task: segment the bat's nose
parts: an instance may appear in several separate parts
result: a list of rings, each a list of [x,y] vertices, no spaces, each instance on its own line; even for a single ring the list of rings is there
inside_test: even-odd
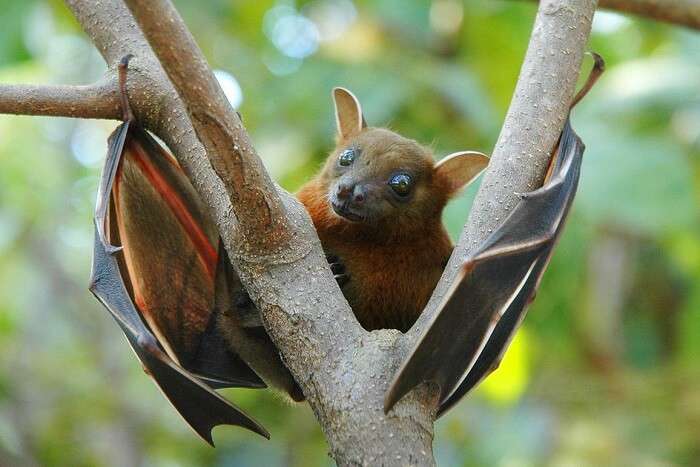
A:
[[[349,201],[353,193],[355,186],[354,184],[340,183],[337,187],[336,191],[336,195],[340,200],[345,201]]]
[[[338,199],[347,202],[357,205],[361,204],[365,201],[366,197],[366,188],[359,184],[350,184],[342,183],[338,185],[336,192]]]

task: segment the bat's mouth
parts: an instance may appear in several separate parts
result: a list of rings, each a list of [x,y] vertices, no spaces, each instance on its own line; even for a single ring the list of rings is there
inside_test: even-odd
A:
[[[358,213],[353,211],[351,206],[347,203],[338,203],[333,201],[330,203],[333,210],[337,215],[346,219],[352,222],[362,222],[365,217]]]

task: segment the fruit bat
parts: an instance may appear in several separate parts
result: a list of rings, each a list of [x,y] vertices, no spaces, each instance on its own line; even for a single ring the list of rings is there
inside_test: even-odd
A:
[[[177,410],[201,437],[212,445],[211,429],[218,424],[235,424],[269,437],[264,428],[214,390],[223,387],[265,388],[267,382],[286,391],[296,401],[304,397],[263,328],[260,317],[230,265],[213,224],[190,183],[171,155],[134,121],[129,108],[125,86],[126,58],[120,66],[120,81],[124,121],[112,135],[99,189],[95,217],[95,240],[91,289],[118,323],[144,367]],[[443,387],[440,412],[445,411],[485,375],[499,358],[523,315],[523,310],[537,286],[575,190],[583,147],[567,122],[544,187],[525,196],[505,223],[473,254],[410,358],[404,365],[387,397],[387,410],[406,392],[424,380],[435,380]],[[453,371],[434,364],[438,361],[459,362],[459,369]],[[463,328],[454,323],[467,322]]]
[[[435,382],[440,388],[437,416],[442,415],[474,387],[498,365],[514,334],[524,317],[527,306],[532,301],[564,225],[577,188],[584,145],[572,128],[568,116],[556,146],[542,187],[534,191],[522,194],[518,203],[497,229],[470,254],[439,305],[436,312],[393,379],[384,401],[384,408],[387,413],[401,397],[423,382]],[[600,56],[594,54],[595,65],[585,85],[573,100],[572,107],[587,93],[602,72],[605,65]]]
[[[229,263],[215,228],[188,179],[170,154],[133,120],[126,96],[125,75],[129,56],[120,64],[120,80],[124,121],[110,137],[107,156],[98,191],[95,219],[95,239],[90,290],[104,305],[121,328],[145,370],[191,427],[212,446],[211,428],[220,424],[239,425],[269,438],[268,432],[240,409],[213,390],[224,387],[266,388],[261,376],[286,391],[296,400],[304,399],[257,317],[245,313],[249,300]]]

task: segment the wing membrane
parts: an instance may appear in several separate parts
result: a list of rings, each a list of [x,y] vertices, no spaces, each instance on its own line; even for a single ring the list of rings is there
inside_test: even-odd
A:
[[[236,355],[215,354],[226,348],[216,342],[218,336],[214,322],[215,279],[218,255],[215,231],[205,217],[192,188],[171,157],[146,132],[125,121],[110,138],[110,147],[100,185],[95,218],[95,245],[90,289],[105,306],[121,328],[144,367],[177,410],[201,437],[212,445],[211,429],[218,424],[239,425],[269,438],[267,431],[237,407],[220,396],[191,373],[202,369],[201,379],[215,387],[236,385],[264,388],[264,382]],[[121,248],[111,244],[119,240]]]

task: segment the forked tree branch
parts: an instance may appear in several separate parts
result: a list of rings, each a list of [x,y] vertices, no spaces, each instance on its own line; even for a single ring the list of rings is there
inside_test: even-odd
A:
[[[361,330],[325,263],[317,236],[303,207],[285,193],[278,194],[286,204],[280,205],[271,182],[250,144],[244,129],[223,95],[205,60],[178,14],[168,1],[127,0],[127,4],[180,95],[195,130],[206,150],[207,156],[226,186],[237,221],[235,234],[219,223],[220,233],[244,283],[262,314],[267,329],[317,415],[331,446],[335,460],[340,464],[369,463],[384,453],[407,456],[417,449],[421,463],[430,463],[432,428],[429,404],[415,396],[405,404],[404,410],[389,418],[383,416],[381,406],[381,389],[371,380],[383,366],[381,374],[389,376],[395,369],[398,360],[391,357],[392,346],[383,342],[386,337],[371,337]],[[375,425],[376,433],[358,428]],[[345,375],[353,375],[353,385],[348,385]],[[345,405],[348,400],[355,401],[351,408]],[[261,223],[254,216],[270,219]],[[286,247],[276,252],[274,246]],[[412,446],[407,455],[406,446]]]
[[[432,419],[435,405],[427,391],[418,391],[408,396],[390,416],[384,416],[381,403],[389,380],[400,363],[401,355],[393,344],[398,331],[385,331],[369,334],[361,330],[325,263],[317,236],[303,207],[285,193],[280,194],[294,236],[285,251],[275,255],[254,255],[247,251],[239,251],[239,224],[235,218],[228,191],[211,167],[204,150],[187,118],[187,108],[177,95],[129,12],[119,0],[106,0],[97,5],[87,0],[70,0],[69,4],[83,27],[96,44],[111,67],[125,54],[135,54],[129,65],[129,96],[132,107],[140,123],[158,134],[168,145],[211,210],[225,244],[244,284],[260,309],[269,332],[316,414],[329,442],[332,454],[338,464],[371,464],[390,459],[397,463],[432,464]],[[183,54],[187,53],[186,45],[172,44]],[[225,144],[229,136],[222,133],[220,143]],[[163,14],[150,17],[154,21],[167,17]]]
[[[367,333],[361,330],[324,261],[319,241],[303,208],[282,191],[278,193],[248,142],[248,137],[212,77],[205,60],[168,1],[128,0],[158,56],[158,60],[125,6],[118,0],[70,0],[66,1],[112,70],[122,56],[132,53],[128,85],[130,102],[139,122],[159,135],[174,153],[209,208],[242,279],[262,313],[269,332],[304,391],[328,439],[335,461],[341,465],[430,465],[433,423],[436,401],[434,388],[424,387],[408,395],[385,417],[382,403],[391,378],[404,357],[414,331],[405,336],[390,330]],[[566,115],[590,27],[595,0],[545,0],[541,4],[516,93],[472,215],[435,296],[442,294],[457,265],[471,246],[494,228],[514,204],[515,192],[528,190],[541,181],[549,154]],[[260,255],[239,242],[256,245],[253,234],[271,237]],[[269,219],[260,224],[247,210],[260,206],[269,212]],[[273,239],[274,232],[288,232],[290,237]],[[274,228],[261,232],[266,223],[280,221]],[[434,312],[434,299],[424,315]],[[161,67],[162,61],[175,89]],[[239,142],[246,150],[234,149]]]

